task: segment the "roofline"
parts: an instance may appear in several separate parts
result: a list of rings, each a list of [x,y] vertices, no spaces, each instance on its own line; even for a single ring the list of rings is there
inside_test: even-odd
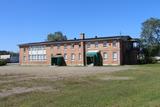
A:
[[[25,46],[30,46],[45,45],[57,44],[64,43],[68,43],[69,42],[70,43],[83,42],[81,41],[86,42],[98,40],[100,41],[103,40],[118,40],[123,39],[121,40],[128,39],[133,39],[129,36],[111,36],[109,37],[102,37],[92,38],[78,39],[74,39],[62,41],[52,41],[38,42],[29,43],[21,44],[17,45],[20,47]]]

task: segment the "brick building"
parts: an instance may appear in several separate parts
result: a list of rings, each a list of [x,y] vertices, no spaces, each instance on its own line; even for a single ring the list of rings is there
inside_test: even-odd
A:
[[[93,65],[97,66],[106,65],[117,65],[132,64],[136,64],[137,62],[137,55],[138,51],[136,46],[136,41],[129,36],[119,36],[105,37],[85,38],[85,34],[81,33],[79,39],[68,40],[64,41],[58,41],[54,42],[50,41],[44,42],[29,43],[25,44],[21,44],[19,45],[20,51],[20,56],[19,60],[21,65],[72,65],[70,66],[79,65],[83,66],[88,65]]]

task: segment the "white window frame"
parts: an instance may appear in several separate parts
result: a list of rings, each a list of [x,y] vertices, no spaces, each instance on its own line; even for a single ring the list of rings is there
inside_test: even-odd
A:
[[[73,53],[71,53],[71,61],[74,61],[75,59],[75,54]]]
[[[112,55],[112,57],[113,61],[117,61],[118,59],[118,53],[117,52],[113,52]],[[116,55],[116,56],[115,57],[115,55]]]
[[[81,61],[82,59],[82,54],[80,52],[78,55],[78,60]]]
[[[106,41],[103,42],[103,47],[108,47],[108,42]]]
[[[99,46],[99,42],[95,42],[95,48],[98,48]]]
[[[74,50],[74,43],[73,43],[70,45],[72,50],[73,48]]]
[[[29,55],[28,60],[31,61],[46,61],[47,58],[45,46],[33,46],[29,47],[29,53],[28,51]]]
[[[67,57],[67,53],[64,53],[64,59],[66,62],[68,58]]]
[[[61,46],[60,44],[57,44],[57,50],[59,50]]]
[[[113,48],[114,47],[117,47],[117,41],[115,39],[112,43]]]
[[[23,58],[23,62],[26,62],[26,56],[24,54]]]
[[[64,44],[64,50],[68,49],[67,48],[67,44]]]
[[[87,49],[90,49],[91,45],[91,42],[88,42],[87,45]]]
[[[105,61],[108,60],[108,53],[107,52],[103,52],[103,58]]]

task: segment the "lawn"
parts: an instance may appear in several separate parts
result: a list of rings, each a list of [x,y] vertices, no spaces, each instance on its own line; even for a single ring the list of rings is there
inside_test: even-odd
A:
[[[10,88],[13,86],[25,86],[29,87],[36,86],[50,86],[54,90],[42,91],[35,91],[27,92],[19,94],[11,95],[6,97],[0,98],[0,107],[160,107],[160,64],[155,64],[151,65],[138,65],[133,67],[136,69],[127,70],[118,72],[110,73],[97,74],[93,76],[81,77],[64,78],[63,80],[52,81],[49,79],[35,79],[27,80],[19,82],[12,81],[4,83],[0,83],[0,89]],[[8,74],[6,77],[0,75],[0,80],[10,79]]]

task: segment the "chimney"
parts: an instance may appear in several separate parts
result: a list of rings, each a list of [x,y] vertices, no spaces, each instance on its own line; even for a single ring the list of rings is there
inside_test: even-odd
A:
[[[80,39],[85,39],[85,33],[80,33]]]

